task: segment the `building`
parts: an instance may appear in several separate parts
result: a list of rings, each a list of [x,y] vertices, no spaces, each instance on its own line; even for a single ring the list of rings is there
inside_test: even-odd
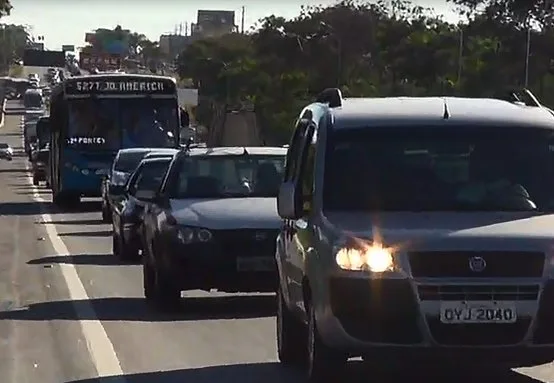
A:
[[[179,55],[191,41],[191,36],[182,35],[174,34],[166,34],[160,36],[159,42],[159,46],[161,51],[165,56],[173,58]]]
[[[199,10],[197,14],[197,23],[191,25],[192,36],[198,38],[215,37],[230,33],[237,32],[238,28],[235,22],[235,11],[213,10]]]

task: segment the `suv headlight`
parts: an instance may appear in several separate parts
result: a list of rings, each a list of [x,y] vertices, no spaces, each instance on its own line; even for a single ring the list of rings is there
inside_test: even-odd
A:
[[[199,243],[197,242],[204,243],[208,242],[212,240],[212,233],[208,230],[204,228],[190,227],[180,227],[177,232],[177,237],[180,242],[184,244]]]
[[[335,247],[335,261],[340,268],[346,270],[364,270],[376,273],[381,273],[394,270],[395,266],[393,249],[385,247],[381,244],[377,243],[366,243],[361,241],[354,246],[345,246]]]

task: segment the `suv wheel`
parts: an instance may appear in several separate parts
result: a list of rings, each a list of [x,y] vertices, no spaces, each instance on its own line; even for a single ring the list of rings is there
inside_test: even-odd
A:
[[[282,289],[279,287],[277,291],[277,304],[276,329],[278,356],[281,363],[285,365],[296,366],[301,366],[306,360],[306,351],[304,346],[307,340],[306,327],[288,308],[284,299]]]
[[[325,345],[320,337],[317,327],[313,305],[310,302],[308,306],[307,352],[308,356],[307,367],[307,375],[308,381],[316,383],[340,381],[345,371],[348,359],[347,355],[339,352]]]
[[[180,301],[181,295],[181,290],[174,287],[169,280],[160,275],[160,271],[157,269],[156,265],[152,263],[150,254],[145,254],[142,258],[143,270],[143,285],[145,297],[148,302],[153,304],[157,307],[164,310],[173,309],[177,307]]]

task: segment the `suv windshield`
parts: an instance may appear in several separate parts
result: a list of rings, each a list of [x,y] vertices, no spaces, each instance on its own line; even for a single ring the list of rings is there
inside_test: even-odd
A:
[[[180,163],[177,177],[170,187],[170,197],[180,199],[187,198],[215,198],[238,197],[276,197],[282,177],[285,157],[272,155],[234,155],[232,156],[191,156],[183,159]]]
[[[396,127],[338,130],[330,136],[325,161],[324,192],[323,198],[324,208],[331,210],[415,211],[495,211],[548,210],[554,208],[554,131],[534,128],[448,126],[450,127]]]

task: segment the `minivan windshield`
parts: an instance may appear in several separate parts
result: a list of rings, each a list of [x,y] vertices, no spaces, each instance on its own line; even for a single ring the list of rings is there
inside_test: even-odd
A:
[[[499,211],[554,210],[554,131],[529,127],[503,127],[469,126],[423,127],[399,127],[348,129],[337,129],[329,138],[325,161],[323,205],[326,210],[413,211]]]

